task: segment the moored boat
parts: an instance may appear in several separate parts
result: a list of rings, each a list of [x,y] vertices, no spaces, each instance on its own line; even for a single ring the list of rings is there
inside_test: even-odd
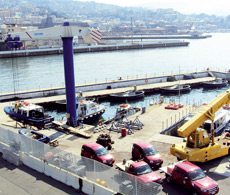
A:
[[[144,91],[138,91],[132,90],[134,91],[129,91],[118,93],[110,94],[110,99],[114,101],[124,101],[129,100],[127,101],[139,99],[144,97]]]
[[[49,115],[44,112],[44,108],[41,106],[26,102],[22,101],[17,101],[11,105],[4,108],[5,113],[11,118],[16,121],[21,123],[25,125],[27,124],[39,128],[39,129],[48,127],[54,120],[54,117],[53,117]]]
[[[105,111],[106,110],[106,106],[97,103],[92,100],[86,99],[83,97],[77,97],[76,108],[78,119],[79,122],[83,122],[85,124],[91,123],[98,120]],[[59,110],[64,110],[66,109],[66,100],[58,100],[60,101],[56,101],[55,104]]]
[[[191,90],[191,89],[190,85],[172,85],[174,86],[165,87],[161,87],[160,89],[160,93],[163,94],[174,94],[183,93],[190,92]]]
[[[45,143],[49,143],[50,141],[50,137],[47,136],[37,131],[31,129],[27,129],[23,128],[24,129],[21,129],[17,132],[20,132],[18,133],[25,136],[39,141]]]
[[[81,100],[77,103],[77,107],[78,121],[80,122],[87,123],[85,124],[98,120],[105,111],[106,110],[106,106],[99,104],[98,104],[93,101],[84,99],[85,100]]]
[[[203,82],[202,83],[203,88],[211,89],[212,88],[219,88],[224,87],[228,85],[228,81],[226,79],[222,79],[218,78],[213,81],[209,81]]]

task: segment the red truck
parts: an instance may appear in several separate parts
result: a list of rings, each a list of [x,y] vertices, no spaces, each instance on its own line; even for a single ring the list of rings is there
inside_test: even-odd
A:
[[[177,183],[181,185],[187,189],[194,195],[213,195],[218,193],[219,189],[217,182],[212,179],[205,174],[200,167],[197,166],[185,160],[186,161],[180,161],[174,164],[172,164],[166,167],[161,168],[162,171],[165,172],[166,177],[166,181],[169,183],[172,181]]]
[[[136,142],[138,143],[134,143],[132,149],[132,157],[135,161],[137,158],[137,160],[141,159],[147,163],[152,169],[157,168],[161,166],[163,162],[161,155],[159,153],[150,143],[146,142]]]
[[[114,157],[110,154],[108,152],[102,145],[95,143],[87,143],[82,146],[81,155],[82,156],[93,159],[107,165],[112,166],[115,161]]]
[[[162,182],[162,178],[157,174],[153,171],[147,163],[143,161],[135,162],[131,160],[127,160],[129,161],[126,161],[119,163],[116,164],[117,168],[130,174],[137,176],[143,183],[156,182],[161,184]]]

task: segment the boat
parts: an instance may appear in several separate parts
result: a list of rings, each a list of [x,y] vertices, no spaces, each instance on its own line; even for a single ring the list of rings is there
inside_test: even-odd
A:
[[[213,81],[209,81],[203,82],[202,83],[203,88],[209,89],[213,88],[217,88],[226,87],[228,85],[228,81],[226,79],[222,79],[218,78]]]
[[[229,127],[230,121],[230,106],[222,106],[224,107],[217,112],[216,111],[215,117],[213,122],[214,126],[215,137],[220,135]],[[190,113],[190,114],[185,117],[184,117],[169,127],[160,132],[162,134],[177,136],[177,129],[178,129],[184,124],[192,118],[196,113]],[[211,138],[211,124],[212,124],[211,120],[207,120],[202,124],[202,128],[206,129],[210,136]]]
[[[123,119],[123,118],[133,115],[138,112],[142,110],[141,109],[140,107],[134,107],[129,104],[120,104],[116,109],[115,120]]]
[[[7,115],[12,119],[25,125],[29,125],[37,127],[39,129],[45,128],[52,124],[52,121],[54,121],[54,117],[53,117],[49,115],[44,112],[44,108],[41,106],[34,104],[22,101],[19,101],[12,103],[12,105],[4,107],[4,110]]]
[[[94,99],[87,99],[83,97],[79,96],[81,97],[77,97],[76,102],[76,110],[79,122],[83,122],[84,124],[88,124],[98,120],[105,111],[106,110],[106,106],[98,104],[95,101],[94,103]],[[65,110],[66,108],[66,100],[60,100],[55,102],[56,107],[54,108],[58,108],[60,110]]]
[[[78,121],[86,124],[91,123],[99,119],[104,112],[105,112],[106,108],[106,106],[104,105],[98,104],[95,102],[91,100],[81,99],[83,100],[78,101],[77,104],[77,109]]]
[[[183,93],[190,92],[191,90],[191,89],[190,85],[172,85],[174,86],[165,87],[161,87],[160,89],[160,93],[163,94],[174,94]]]
[[[125,101],[136,100],[144,97],[144,91],[140,91],[132,90],[134,91],[129,91],[118,93],[110,94],[110,96],[109,96],[112,101]]]
[[[37,131],[31,129],[27,129],[23,128],[24,129],[21,129],[17,132],[20,132],[18,133],[25,136],[36,140],[44,143],[49,143],[50,141],[50,137],[47,136]]]

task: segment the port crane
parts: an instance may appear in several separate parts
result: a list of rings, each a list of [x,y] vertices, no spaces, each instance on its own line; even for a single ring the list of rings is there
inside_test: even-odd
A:
[[[63,52],[64,64],[65,80],[66,96],[67,104],[66,108],[67,114],[67,121],[70,126],[75,127],[79,125],[77,119],[78,118],[76,110],[75,82],[74,75],[73,49],[73,36],[82,36],[86,43],[90,43],[99,42],[101,39],[101,34],[100,30],[91,29],[87,27],[73,26],[70,25],[69,22],[65,22],[63,26],[58,26],[54,27],[35,30],[34,31],[16,32],[9,34],[5,37],[5,41],[10,43],[11,46],[16,48],[20,47],[20,40],[48,39],[61,38],[63,43]]]
[[[230,144],[221,137],[214,137],[214,126],[212,122],[212,136],[211,141],[209,135],[207,131],[202,128],[202,124],[207,120],[214,121],[215,113],[225,105],[230,103],[230,89],[229,89],[219,95],[208,104],[182,126],[177,131],[179,136],[186,138],[186,142],[181,143],[177,144],[173,144],[170,148],[170,153],[175,156],[179,159],[186,159],[193,162],[204,162],[224,156],[229,154],[229,150]]]

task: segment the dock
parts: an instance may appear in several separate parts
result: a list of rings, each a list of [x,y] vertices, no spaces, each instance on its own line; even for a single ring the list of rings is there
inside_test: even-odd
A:
[[[142,40],[147,39],[203,39],[211,37],[211,35],[192,35],[186,34],[184,35],[135,35],[131,36],[133,35],[125,36],[104,36],[103,35],[102,40],[115,40],[132,39],[138,39]]]
[[[158,48],[177,47],[181,47],[188,46],[190,42],[182,41],[162,41],[160,42],[149,43],[143,42],[127,43],[107,44],[102,45],[80,46],[74,46],[73,49],[74,53],[81,53],[96,52],[115,51],[120,50],[141,49]],[[24,57],[31,56],[50,55],[54,55],[63,54],[63,49],[64,48],[61,47],[57,48],[52,48],[34,49],[20,50],[4,51],[0,51],[0,58]]]
[[[75,86],[76,93],[83,92],[85,97],[102,98],[107,98],[110,94],[122,92],[130,90],[134,90],[134,86],[137,86],[137,89],[145,91],[147,93],[152,93],[159,92],[160,87],[166,87],[174,85],[183,84],[191,85],[191,87],[197,87],[201,86],[201,83],[207,81],[212,81],[216,77],[210,76],[209,72],[205,71],[199,71],[201,72],[196,72],[176,74],[169,75],[155,76],[143,77],[139,78],[127,79],[115,80],[102,82],[83,84],[79,84]],[[54,87],[52,88],[36,89],[32,90],[15,92],[1,93],[0,96],[0,101],[6,101],[14,99],[22,99],[44,97],[50,97],[55,96],[56,100],[61,100],[65,99],[64,96],[60,98],[59,95],[65,95],[65,87]],[[228,73],[213,71],[213,75],[221,78],[230,79],[230,73]],[[193,79],[189,79],[185,80],[183,76],[188,74],[194,77]],[[175,77],[176,81],[172,81],[168,82],[167,79],[171,77]]]

